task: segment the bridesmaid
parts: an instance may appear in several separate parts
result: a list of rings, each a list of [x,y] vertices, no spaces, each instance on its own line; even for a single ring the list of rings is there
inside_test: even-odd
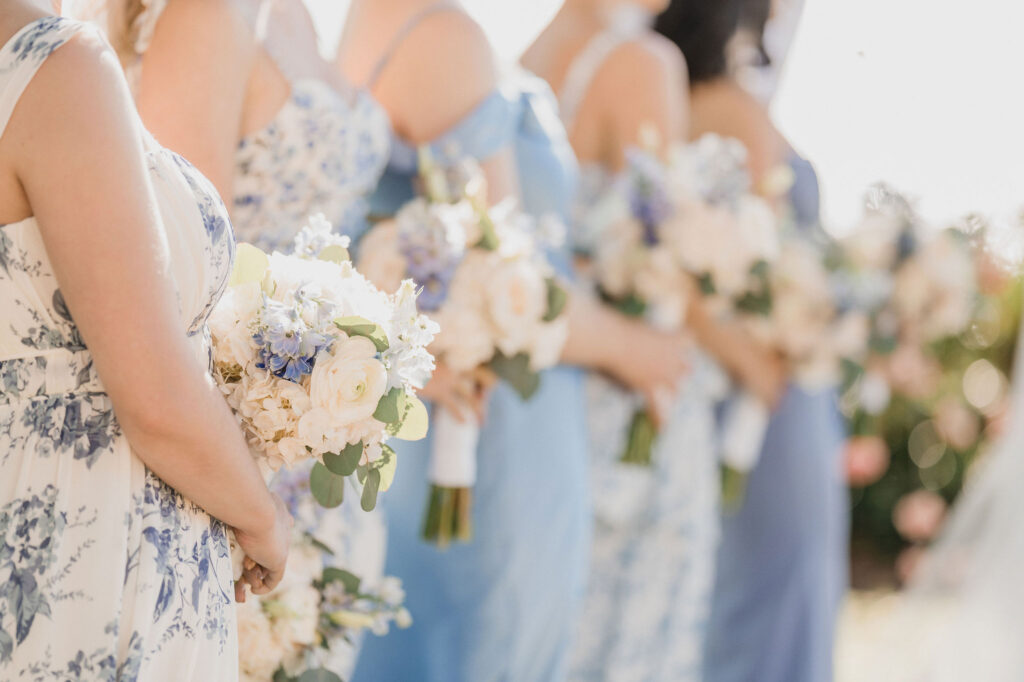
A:
[[[766,682],[818,682],[832,678],[832,651],[837,609],[846,585],[847,501],[840,469],[840,454],[843,432],[834,389],[810,393],[794,385],[788,389],[771,421],[758,465],[750,475],[745,504],[736,514],[725,516],[707,650],[706,679],[710,682],[737,682],[755,679]],[[711,132],[740,139],[748,147],[750,171],[759,180],[783,163],[791,167],[795,179],[789,197],[796,226],[810,239],[819,231],[818,186],[813,167],[794,152],[758,101],[738,86],[728,72],[727,45],[736,30],[745,0],[724,0],[715,4],[698,0],[675,0],[659,18],[655,28],[679,45],[690,66],[693,136]]]
[[[0,581],[0,679],[237,680],[236,639],[226,524],[233,526],[241,546],[258,564],[245,578],[261,594],[279,583],[292,530],[285,506],[264,485],[235,420],[208,373],[209,349],[205,319],[224,289],[231,267],[233,241],[225,210],[212,185],[181,157],[159,147],[142,127],[112,50],[92,28],[51,14],[54,2],[9,0],[0,16],[0,316]]]
[[[365,196],[376,184],[388,159],[389,127],[387,116],[367,92],[350,88],[337,71],[318,54],[316,31],[302,0],[167,0],[148,4],[110,0],[110,22],[136,90],[139,109],[149,129],[163,141],[189,157],[212,178],[229,202],[238,238],[267,250],[292,251],[295,236],[313,214],[322,213],[337,231],[357,236],[365,229]],[[385,529],[380,514],[360,510],[357,491],[337,510],[327,511],[314,505],[316,516],[308,519],[310,505],[299,505],[300,496],[308,496],[309,464],[279,474],[271,486],[283,495],[295,514],[306,508],[299,527],[333,550],[327,562],[358,574],[371,588],[383,576]],[[355,663],[356,645],[332,650],[331,671],[347,677]]]
[[[717,547],[719,475],[714,407],[726,387],[719,363],[772,403],[781,384],[781,366],[767,349],[756,347],[728,328],[712,323],[694,300],[688,324],[705,351],[699,354],[694,375],[676,389],[677,402],[658,438],[651,471],[618,462],[633,412],[629,397],[598,375],[590,375],[587,382],[596,525],[591,564],[593,573],[581,623],[581,634],[574,654],[572,678],[582,680],[699,680]],[[560,96],[563,120],[583,166],[584,190],[577,201],[580,215],[605,191],[623,165],[627,148],[640,144],[641,130],[652,127],[666,146],[685,141],[688,126],[686,65],[677,47],[650,29],[655,14],[667,8],[667,0],[569,0],[523,57],[524,65],[546,78]],[[594,237],[578,232],[576,250],[585,258]]]
[[[402,448],[402,471],[389,498],[389,569],[405,580],[416,625],[367,644],[355,680],[433,680],[449,682],[507,679],[528,681],[564,680],[571,637],[583,592],[588,554],[589,523],[583,399],[578,371],[562,367],[545,372],[539,393],[526,403],[500,384],[493,392],[481,434],[473,542],[442,551],[420,541],[418,531],[426,502],[429,441]],[[465,155],[480,159],[487,174],[492,201],[520,192],[525,209],[534,214],[568,215],[575,179],[575,162],[545,87],[535,79],[521,78],[500,82],[492,50],[481,30],[457,3],[419,1],[390,3],[353,0],[340,46],[339,65],[353,82],[366,83],[389,112],[395,134],[389,168],[372,200],[374,211],[387,216],[412,197],[417,145],[429,144],[437,158],[449,163]],[[598,365],[651,393],[674,383],[684,367],[679,337],[651,332],[580,299],[574,300],[567,362]],[[569,257],[565,252],[553,255],[568,276]],[[601,324],[603,333],[585,333]]]

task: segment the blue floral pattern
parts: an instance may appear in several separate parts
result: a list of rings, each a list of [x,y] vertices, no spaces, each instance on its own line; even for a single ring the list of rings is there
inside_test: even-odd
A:
[[[323,81],[307,79],[294,82],[292,96],[268,126],[242,140],[237,151],[232,215],[241,240],[256,244],[266,250],[290,250],[294,237],[312,212],[323,213],[337,231],[358,238],[364,229],[367,206],[363,197],[374,188],[387,163],[390,134],[388,118],[368,93],[357,90],[347,99]]]
[[[0,678],[42,682],[74,680],[234,680],[237,675],[230,561],[225,528],[146,469],[129,446],[53,272],[34,217],[0,227],[0,613]],[[181,329],[200,360],[209,356],[206,318],[225,286],[231,269],[233,238],[226,210],[210,183],[182,158],[163,149],[146,136],[146,157],[168,243],[180,310]],[[0,111],[9,111],[45,59],[86,26],[58,16],[31,22],[0,49]]]

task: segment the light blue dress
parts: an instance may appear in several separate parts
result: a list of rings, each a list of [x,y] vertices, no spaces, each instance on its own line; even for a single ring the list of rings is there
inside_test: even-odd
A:
[[[474,540],[442,550],[419,539],[422,518],[427,502],[430,440],[398,444],[399,468],[394,485],[384,498],[389,534],[387,572],[403,579],[415,625],[366,644],[356,671],[355,681],[394,681],[481,682],[504,680],[547,682],[564,678],[567,655],[585,580],[589,534],[586,442],[580,374],[574,369],[558,368],[544,372],[539,392],[527,403],[503,385],[495,389],[481,433],[473,512]],[[576,164],[546,85],[530,76],[515,77],[479,104],[462,121],[431,144],[436,158],[450,163],[465,155],[482,160],[513,144],[518,159],[523,202],[530,213],[567,215],[576,179]],[[375,214],[391,214],[412,195],[411,179],[417,162],[414,148],[395,139],[390,167],[370,205]],[[567,252],[554,255],[565,273],[570,263]]]
[[[823,682],[832,679],[832,652],[837,612],[847,582],[848,501],[839,463],[844,432],[834,389],[812,392],[791,385],[770,423],[759,461],[750,476],[743,508],[722,518],[722,535],[705,660],[706,682]],[[807,161],[796,157],[791,162],[796,178],[790,196],[797,228],[810,239],[818,229],[818,183],[813,169]]]

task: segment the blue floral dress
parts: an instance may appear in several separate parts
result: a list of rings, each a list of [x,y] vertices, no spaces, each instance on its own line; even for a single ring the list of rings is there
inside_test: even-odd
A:
[[[230,561],[224,526],[161,481],[131,450],[61,293],[34,217],[0,227],[0,458],[0,680],[237,680],[235,631]],[[233,239],[225,208],[210,183],[180,157],[159,147],[138,125],[145,138],[147,161],[169,247],[181,313],[181,329],[201,363],[210,362],[205,319],[227,283],[233,252]],[[86,26],[58,16],[29,23],[0,50],[0,136],[19,97],[46,58]]]
[[[367,207],[365,197],[376,185],[387,163],[390,143],[390,123],[386,114],[364,89],[343,93],[319,78],[291,77],[279,59],[278,68],[288,77],[292,90],[290,96],[267,125],[242,139],[236,151],[230,214],[238,241],[251,243],[266,251],[292,252],[296,235],[314,214],[323,214],[337,232],[357,236],[365,230]],[[296,531],[312,538],[331,552],[325,554],[325,564],[354,572],[370,590],[383,578],[386,531],[380,512],[363,512],[358,503],[360,491],[350,490],[342,507],[330,511],[310,502],[309,477],[312,460],[289,470],[281,470],[270,485],[285,501],[296,520]],[[139,80],[138,70],[167,0],[155,0],[138,22],[133,82]],[[353,634],[347,642],[335,642],[326,665],[334,672],[347,678],[355,664],[361,637]]]
[[[518,682],[558,681],[566,677],[569,651],[584,590],[589,547],[590,524],[584,405],[580,373],[573,368],[559,367],[544,372],[539,391],[526,403],[505,385],[495,387],[478,446],[478,477],[474,493],[474,541],[442,550],[421,540],[419,532],[427,500],[430,440],[398,444],[399,472],[384,501],[388,519],[388,571],[402,579],[408,593],[407,604],[415,621],[412,627],[367,642],[356,671],[355,681]],[[576,161],[558,117],[555,101],[543,80],[525,76],[511,79],[430,145],[436,159],[445,164],[469,156],[483,161],[504,148],[515,149],[524,208],[533,215],[555,214],[566,219],[575,189]],[[416,149],[396,138],[389,168],[370,203],[375,214],[391,215],[413,195],[412,178],[416,171]],[[567,249],[551,255],[564,274],[571,274]]]

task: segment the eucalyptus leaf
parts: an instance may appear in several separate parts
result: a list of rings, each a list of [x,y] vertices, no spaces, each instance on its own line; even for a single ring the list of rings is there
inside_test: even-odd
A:
[[[343,682],[343,680],[336,674],[323,668],[319,668],[305,671],[298,679],[297,682]]]
[[[401,422],[405,408],[406,395],[403,389],[396,387],[390,390],[385,396],[381,398],[375,411],[373,417],[379,421],[386,424],[398,424]]]
[[[319,260],[341,264],[350,261],[350,255],[348,249],[336,244],[324,247],[317,256]]]
[[[239,243],[236,248],[234,266],[229,281],[229,286],[236,286],[249,283],[261,283],[269,266],[269,257],[262,251],[249,243]]]
[[[500,245],[493,221],[488,213],[485,209],[478,209],[477,213],[481,234],[481,238],[474,247],[490,251],[496,251]]]
[[[538,390],[540,383],[540,375],[530,368],[529,358],[524,352],[510,358],[498,352],[488,365],[495,374],[515,390],[523,400],[528,400]]]
[[[565,309],[568,301],[568,294],[564,288],[560,285],[557,279],[552,277],[546,280],[547,294],[547,309],[542,321],[551,322],[557,319]]]
[[[325,465],[331,472],[340,476],[349,476],[354,473],[362,457],[364,448],[362,441],[358,443],[350,445],[337,454],[331,453],[327,453],[323,455],[323,461]]]
[[[381,472],[377,469],[370,469],[367,474],[361,498],[361,506],[364,511],[370,512],[376,507],[377,499],[381,483]]]
[[[374,344],[378,352],[386,351],[389,347],[389,342],[386,333],[380,326],[365,318],[357,316],[349,316],[333,320],[336,327],[350,336],[361,336],[370,339]]]
[[[388,426],[388,433],[398,439],[408,441],[417,441],[422,439],[427,435],[429,428],[429,413],[424,403],[416,397],[407,394],[405,398],[405,407],[404,414],[400,422]]]
[[[315,462],[310,474],[310,484],[311,492],[318,503],[322,506],[328,508],[334,508],[342,504],[344,497],[345,478],[332,472],[321,462]]]
[[[331,567],[323,568],[321,582],[326,585],[335,582],[340,582],[344,587],[347,593],[352,594],[358,594],[361,584],[361,578],[353,573],[342,569]]]
[[[380,475],[380,492],[386,492],[391,486],[393,482],[397,468],[397,455],[393,449],[386,445],[382,445],[382,456],[378,461],[374,463],[376,469]]]

